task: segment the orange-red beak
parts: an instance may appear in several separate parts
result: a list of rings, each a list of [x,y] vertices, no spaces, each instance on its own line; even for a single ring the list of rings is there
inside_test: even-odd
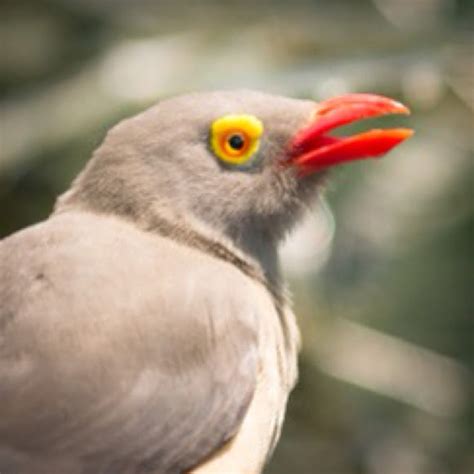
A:
[[[409,109],[400,103],[386,97],[370,94],[349,94],[330,99],[318,104],[313,118],[310,124],[298,132],[290,144],[291,163],[296,165],[301,175],[309,174],[339,164],[355,160],[381,156],[406,139],[413,135],[413,130],[405,128],[383,129],[376,129],[346,137],[335,137],[327,134],[332,130],[340,126],[352,123],[358,120],[390,114],[410,114]]]

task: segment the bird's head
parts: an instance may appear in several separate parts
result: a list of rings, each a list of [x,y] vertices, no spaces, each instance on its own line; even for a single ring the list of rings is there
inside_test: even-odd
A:
[[[327,169],[339,164],[359,159],[380,156],[412,134],[409,129],[374,130],[348,137],[335,137],[330,133],[334,128],[365,118],[388,114],[407,114],[407,108],[397,102],[383,97],[366,94],[345,95],[319,103],[306,100],[298,100],[249,91],[222,91],[218,92],[193,94],[167,100],[113,128],[71,190],[60,201],[60,208],[72,204],[90,207],[103,212],[124,214],[135,220],[144,220],[156,210],[160,209],[181,219],[189,218],[230,239],[240,248],[258,258],[275,248],[282,236],[290,229],[317,192]]]

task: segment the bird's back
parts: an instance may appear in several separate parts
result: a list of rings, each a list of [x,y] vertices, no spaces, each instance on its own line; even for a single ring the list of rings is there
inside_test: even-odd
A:
[[[235,435],[258,385],[257,364],[261,363],[261,326],[267,317],[276,317],[271,300],[259,286],[232,265],[162,237],[144,232],[118,219],[82,213],[65,213],[14,235],[0,243],[0,468],[1,474],[34,473],[104,473],[179,472],[197,465]]]

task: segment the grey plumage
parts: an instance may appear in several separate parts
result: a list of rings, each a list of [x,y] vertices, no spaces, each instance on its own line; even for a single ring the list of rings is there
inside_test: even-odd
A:
[[[158,236],[142,234],[127,223],[78,213],[69,213],[52,218],[47,225],[40,224],[3,242],[1,255],[3,276],[14,281],[14,285],[2,286],[1,296],[2,306],[13,310],[14,314],[2,312],[2,349],[0,437],[7,446],[20,451],[47,452],[61,459],[72,455],[83,459],[85,472],[127,473],[134,462],[134,472],[147,472],[146,467],[153,466],[160,472],[182,472],[234,434],[254,390],[257,354],[256,310],[253,305],[255,286],[230,265]],[[243,298],[232,290],[237,286],[249,297]],[[213,290],[213,297],[207,298],[208,284]]]
[[[245,91],[198,94],[170,100],[114,127],[69,191],[62,195],[51,218],[0,242],[0,468],[1,474],[100,474],[178,473],[197,468],[228,450],[214,466],[232,465],[236,472],[259,472],[278,437],[288,394],[295,381],[298,338],[293,316],[286,303],[277,258],[277,245],[303,211],[316,191],[320,176],[297,180],[294,170],[277,168],[289,139],[307,120],[315,104]],[[208,147],[209,124],[219,116],[231,113],[253,113],[266,124],[261,147],[249,165],[232,169],[217,160]],[[233,449],[253,436],[259,437],[241,466],[234,465]]]

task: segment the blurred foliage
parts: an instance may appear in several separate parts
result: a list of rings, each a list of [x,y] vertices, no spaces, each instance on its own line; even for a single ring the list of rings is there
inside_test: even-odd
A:
[[[57,195],[64,191],[112,124],[163,97],[194,89],[246,87],[317,99],[348,91],[372,91],[400,98],[414,110],[409,122],[418,134],[383,161],[353,164],[334,173],[326,195],[332,209],[312,215],[316,255],[299,255],[300,267],[288,270],[304,340],[300,382],[291,398],[286,426],[267,473],[380,474],[457,474],[473,472],[474,411],[472,403],[474,239],[474,214],[472,142],[474,97],[472,40],[473,2],[466,0],[249,1],[198,2],[103,0],[3,0],[0,4],[0,237],[47,217]]]

